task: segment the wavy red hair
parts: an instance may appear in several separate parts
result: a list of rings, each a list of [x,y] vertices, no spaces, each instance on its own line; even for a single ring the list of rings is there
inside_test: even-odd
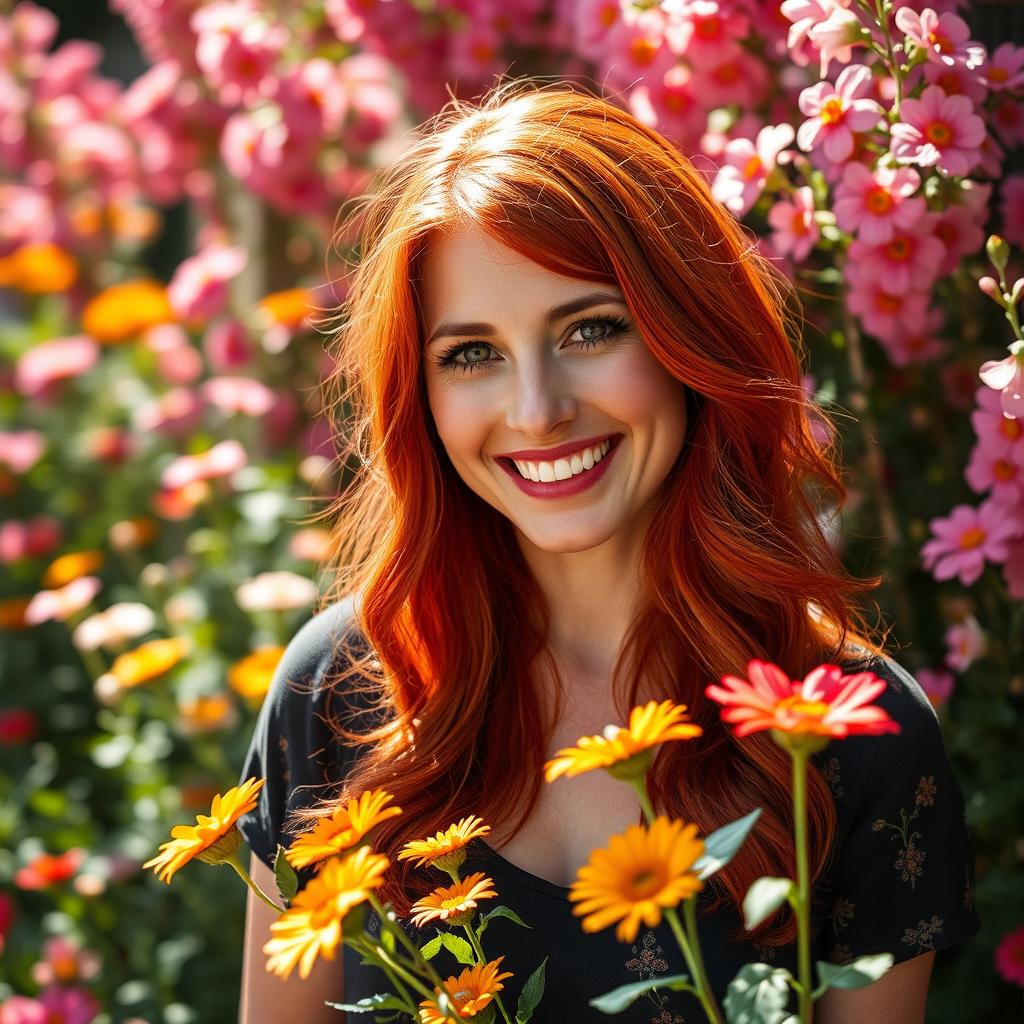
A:
[[[525,566],[509,523],[456,476],[433,427],[421,371],[420,263],[433,238],[457,222],[472,222],[500,242],[552,272],[619,287],[651,352],[688,392],[687,441],[665,484],[641,553],[647,600],[632,623],[614,675],[614,694],[624,716],[636,699],[642,673],[662,696],[687,704],[705,732],[700,741],[665,744],[654,761],[649,786],[656,807],[710,831],[761,806],[759,823],[732,863],[713,878],[714,906],[738,903],[759,875],[795,875],[788,756],[763,733],[735,742],[702,690],[725,673],[743,674],[752,657],[776,662],[796,677],[822,661],[848,657],[851,641],[879,653],[854,602],[879,579],[859,580],[845,572],[825,517],[840,509],[846,497],[835,450],[816,441],[809,424],[814,412],[801,388],[801,348],[788,283],[759,253],[749,234],[712,198],[707,183],[682,152],[614,103],[570,83],[546,85],[522,80],[496,85],[476,106],[453,100],[419,130],[401,156],[378,172],[372,192],[358,201],[361,253],[347,291],[328,391],[342,461],[356,472],[326,513],[333,531],[328,561],[336,575],[325,602],[358,594],[358,624],[372,650],[352,662],[334,685],[372,689],[387,721],[367,733],[335,726],[348,741],[368,743],[346,784],[347,793],[383,785],[405,812],[379,826],[374,845],[395,862],[385,893],[401,913],[424,887],[395,854],[401,845],[472,813],[518,832],[536,805],[552,723],[544,721],[531,663],[544,652],[547,616],[543,597]],[[836,820],[831,795],[818,770],[811,770],[809,797],[813,876],[824,871]],[[794,940],[794,922],[783,909],[754,935],[769,944]],[[326,805],[298,815],[300,821],[330,810]]]

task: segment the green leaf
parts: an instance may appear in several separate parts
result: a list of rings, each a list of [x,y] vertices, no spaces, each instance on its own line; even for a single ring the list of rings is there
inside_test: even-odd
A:
[[[543,997],[545,984],[545,969],[547,957],[531,975],[521,991],[518,1002],[515,1020],[517,1024],[527,1024],[530,1020],[534,1011]]]
[[[441,935],[437,935],[420,948],[420,953],[425,959],[430,960],[439,952],[442,947]]]
[[[360,999],[356,1004],[340,1003],[325,1001],[325,1005],[340,1010],[353,1013],[367,1013],[382,1009],[396,1009],[401,1010],[405,1008],[405,1004],[397,997],[391,994],[378,994]]]
[[[441,945],[452,953],[460,964],[470,966],[476,963],[474,951],[468,941],[452,933],[444,932],[439,935]]]
[[[760,815],[762,809],[758,808],[745,816],[720,828],[706,838],[704,852],[692,868],[701,880],[705,880],[728,864],[735,855]]]
[[[499,905],[490,910],[487,914],[483,915],[480,920],[478,926],[478,935],[482,935],[486,929],[491,919],[498,917],[504,917],[525,928],[531,928],[510,908],[503,905]]]
[[[654,989],[663,988],[678,991],[682,990],[695,991],[688,975],[681,974],[672,976],[656,977],[642,981],[625,984],[610,992],[589,1001],[592,1006],[607,1014],[617,1014],[629,1007],[637,998]]]
[[[765,920],[788,899],[795,898],[796,890],[795,882],[788,878],[765,876],[756,880],[749,888],[743,902],[743,908],[746,930],[751,931]]]
[[[283,899],[290,903],[297,893],[298,887],[298,879],[296,873],[284,855],[284,847],[278,844],[274,862],[274,871],[275,881],[279,892]]]
[[[847,965],[837,965],[822,961],[816,961],[821,991],[828,988],[855,989],[869,985],[880,979],[893,966],[894,956],[888,953],[860,956]]]
[[[788,1016],[786,1009],[792,976],[788,970],[761,963],[746,964],[729,984],[723,1004],[729,1024],[783,1024]]]

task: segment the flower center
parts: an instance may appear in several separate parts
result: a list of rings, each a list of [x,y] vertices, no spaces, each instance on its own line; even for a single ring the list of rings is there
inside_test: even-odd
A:
[[[993,468],[993,474],[996,480],[1003,482],[1014,479],[1016,475],[1016,466],[1004,459],[999,458],[995,462]]]
[[[949,145],[952,140],[952,132],[949,126],[943,122],[932,122],[926,128],[924,134],[928,141],[935,145],[940,147]]]
[[[987,533],[981,527],[975,526],[964,531],[959,540],[959,544],[962,549],[968,550],[973,549],[981,545],[985,539]]]
[[[844,112],[844,108],[842,98],[837,96],[829,99],[825,102],[820,111],[819,116],[823,123],[827,125],[835,124],[843,120]]]
[[[881,216],[889,213],[895,205],[895,201],[889,192],[883,186],[875,186],[866,194],[866,205],[869,211],[874,215]]]
[[[758,155],[754,155],[749,158],[744,166],[743,171],[744,178],[748,180],[752,179],[758,174],[762,167],[762,163]]]
[[[647,899],[663,887],[662,873],[656,869],[645,868],[638,871],[629,881],[629,897],[635,900]]]
[[[1009,73],[1007,69],[1000,67],[993,67],[989,69],[987,76],[989,81],[993,83],[1003,83],[1007,81],[1009,77]]]
[[[949,38],[937,32],[933,32],[928,34],[928,40],[938,53],[952,53],[954,48]]]
[[[636,64],[643,66],[649,65],[653,60],[657,51],[657,45],[651,40],[645,37],[640,37],[632,41],[630,45],[630,52],[633,59]]]
[[[1000,433],[1009,440],[1016,440],[1020,438],[1022,433],[1022,428],[1019,420],[1003,417],[1000,424]]]
[[[910,256],[912,251],[912,247],[909,240],[905,237],[898,237],[890,241],[886,246],[886,251],[889,258],[896,262],[902,262],[907,260]]]
[[[823,701],[808,700],[798,695],[783,699],[778,705],[778,709],[797,717],[823,718],[829,709],[829,705]]]
[[[460,894],[458,895],[446,898],[441,901],[441,905],[443,909],[454,910],[462,907],[464,902],[464,897]]]
[[[902,301],[900,297],[881,290],[876,293],[876,307],[880,312],[894,314],[900,311],[902,307]]]
[[[704,39],[717,39],[721,34],[722,24],[720,18],[716,17],[697,18],[694,24],[695,34]]]
[[[739,80],[741,76],[741,72],[739,66],[734,62],[728,62],[715,69],[714,76],[718,81],[724,84],[732,84]]]

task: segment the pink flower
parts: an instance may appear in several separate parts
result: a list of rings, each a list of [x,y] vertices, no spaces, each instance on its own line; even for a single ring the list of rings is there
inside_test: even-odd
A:
[[[779,7],[779,13],[792,23],[789,29],[786,44],[795,63],[802,67],[810,63],[807,52],[810,42],[810,33],[813,28],[827,21],[836,9],[848,8],[853,0],[783,0]]]
[[[944,637],[947,647],[946,664],[958,672],[962,672],[987,651],[987,639],[975,616],[968,616],[965,620],[948,627]]]
[[[50,1019],[47,1009],[37,1000],[18,995],[14,995],[5,1000],[0,1006],[0,1024],[47,1024]]]
[[[199,388],[203,398],[226,415],[240,414],[255,417],[263,416],[276,404],[276,394],[258,379],[238,376],[221,376],[207,379]]]
[[[203,404],[194,390],[183,387],[175,387],[139,406],[132,412],[132,424],[136,431],[146,434],[156,431],[172,437],[183,436],[192,432],[200,424],[203,413]]]
[[[82,376],[97,364],[100,354],[99,346],[94,340],[84,335],[50,340],[34,345],[17,360],[14,378],[16,390],[28,397],[45,397],[57,382]]]
[[[879,122],[882,111],[878,103],[862,96],[870,90],[871,72],[867,66],[855,65],[842,70],[834,86],[827,82],[821,82],[802,91],[798,100],[800,111],[810,118],[800,125],[797,134],[797,142],[801,149],[810,151],[820,146],[826,158],[833,162],[841,162],[849,158],[854,148],[854,132],[863,132],[873,129]]]
[[[767,90],[768,84],[767,66],[764,62],[751,56],[736,43],[718,52],[717,60],[699,68],[698,80],[701,95],[710,108],[733,103],[745,108],[755,105]]]
[[[983,228],[986,219],[984,213],[980,214],[967,205],[952,205],[934,216],[934,235],[943,245],[944,255],[937,269],[940,277],[954,273],[963,257],[976,254],[984,244],[985,236]]]
[[[1011,502],[1024,497],[1024,471],[1014,458],[1015,453],[1013,442],[979,438],[970,455],[964,474],[965,478],[974,491],[981,493],[991,490],[992,496],[1002,501]]]
[[[932,704],[937,708],[946,702],[952,694],[955,684],[955,678],[951,672],[941,669],[936,670],[924,668],[917,671],[915,677]]]
[[[902,367],[912,364],[921,364],[933,361],[948,350],[948,344],[939,336],[943,327],[943,318],[941,309],[933,306],[927,313],[922,321],[907,331],[879,339],[893,365]]]
[[[841,7],[835,7],[826,19],[810,27],[808,34],[810,41],[820,52],[820,74],[823,78],[827,74],[830,61],[834,58],[843,64],[848,64],[852,57],[852,47],[866,45],[870,40],[870,34],[862,24],[860,18],[854,11]]]
[[[1006,177],[1001,190],[1001,206],[1000,210],[1002,222],[1000,233],[1005,240],[1018,246],[1024,247],[1024,173],[1016,173]]]
[[[820,230],[814,216],[814,201],[812,189],[808,186],[802,186],[796,190],[791,201],[782,200],[773,205],[767,216],[768,223],[773,228],[772,243],[777,252],[784,255],[789,253],[796,262],[801,262],[806,258],[820,237]]]
[[[6,464],[12,473],[21,474],[26,472],[40,460],[46,448],[46,439],[42,432],[31,430],[21,431],[0,431],[0,464]]]
[[[228,294],[227,283],[241,272],[247,262],[247,253],[244,247],[213,245],[182,262],[176,270],[167,288],[168,298],[176,314],[184,320],[204,320],[219,312],[227,300]]]
[[[677,64],[666,71],[659,81],[645,81],[637,84],[628,94],[627,101],[633,114],[643,123],[661,130],[680,140],[691,140],[686,148],[695,150],[699,148],[699,140],[707,122],[707,109],[700,96],[700,91],[689,68],[682,64]]]
[[[983,440],[998,444],[1008,444],[1013,460],[1019,465],[1024,466],[1024,418],[1020,419],[1007,416],[1002,409],[1001,394],[987,387],[979,387],[976,392],[977,407],[971,414],[971,422],[979,441]]]
[[[919,14],[908,7],[901,7],[896,13],[896,26],[916,46],[921,48],[928,55],[928,59],[946,64],[965,63],[969,67],[978,67],[985,59],[985,47],[968,40],[971,32],[965,21],[954,14],[937,14],[928,6]]]
[[[940,241],[931,235],[933,215],[925,213],[914,229],[896,231],[885,244],[871,245],[861,239],[854,239],[848,250],[851,261],[870,268],[869,274],[884,282],[887,290],[896,293],[930,288],[937,275],[939,264],[944,255],[944,249]]]
[[[65,621],[89,606],[102,587],[100,579],[94,576],[82,576],[57,589],[40,591],[33,595],[24,613],[24,621],[32,626],[51,620]]]
[[[665,41],[665,17],[656,6],[639,12],[631,6],[623,8],[622,16],[611,26],[605,38],[606,46],[604,56],[606,76],[622,87],[630,86],[639,79],[649,82],[658,80],[677,60]]]
[[[1024,600],[1024,535],[1021,538],[1012,542],[1009,548],[1008,556],[1003,566],[1003,577],[1010,597],[1017,601]]]
[[[55,983],[64,984],[78,980],[88,980],[98,973],[102,962],[95,951],[82,949],[77,941],[65,936],[59,935],[49,938],[44,942],[41,960],[32,965],[31,974],[34,981],[41,986],[51,985]]]
[[[261,573],[243,582],[236,588],[236,598],[240,609],[252,612],[270,610],[288,610],[308,607],[316,600],[318,592],[317,584],[307,578],[288,571],[275,571]]]
[[[934,535],[921,549],[923,564],[939,582],[957,577],[964,586],[970,586],[981,577],[986,561],[998,563],[1007,559],[1009,541],[1019,534],[1024,525],[1008,516],[1006,506],[990,499],[975,509],[966,505],[957,505],[948,517],[933,518],[929,523]]]
[[[725,163],[720,169],[712,186],[712,194],[735,215],[739,217],[746,213],[760,196],[780,152],[794,140],[795,132],[791,125],[784,123],[777,125],[770,125],[760,129],[755,142],[745,138],[734,139],[727,143],[724,153]]]
[[[666,28],[666,37],[673,52],[685,57],[695,67],[714,62],[722,51],[729,48],[735,40],[745,38],[749,32],[749,19],[741,10],[733,10],[731,6],[711,0],[663,0],[661,7],[669,16]]]
[[[336,63],[323,58],[316,58],[307,61],[292,69],[278,80],[274,98],[281,108],[282,116],[294,134],[319,142],[324,135],[338,135],[341,131],[348,107],[348,95]]]
[[[924,167],[936,166],[947,174],[961,176],[967,175],[980,158],[980,147],[986,133],[984,121],[976,114],[970,100],[963,96],[947,96],[939,86],[928,86],[919,99],[908,99],[903,102],[900,113],[903,120],[893,125],[891,132],[893,154],[899,163],[914,163]]]
[[[595,62],[603,59],[606,49],[606,40],[608,32],[622,18],[622,7],[618,0],[578,0],[566,10],[564,17],[571,19],[572,47],[577,53]],[[332,5],[336,3],[340,9],[341,4],[336,0],[327,0],[328,18],[330,19]]]
[[[1012,418],[1024,418],[1024,341],[1015,341],[1009,347],[1010,355],[1001,360],[986,361],[979,370],[979,376],[986,385],[996,391],[1001,392],[1001,403],[1004,414]]]
[[[60,544],[62,537],[62,528],[57,520],[47,516],[37,516],[24,521],[10,520],[0,523],[0,563],[7,564],[26,558],[36,558],[50,553]]]
[[[926,62],[923,66],[915,70],[914,74],[908,82],[908,93],[917,83],[919,79],[923,79],[925,85],[937,85],[948,95],[958,95],[965,96],[976,106],[980,106],[984,101],[988,93],[988,87],[979,69],[973,69],[964,64],[959,63],[951,66],[940,63]]]
[[[203,348],[208,362],[213,369],[219,372],[231,370],[244,365],[251,361],[253,353],[244,328],[238,320],[233,318],[214,325],[208,330],[203,339]]]
[[[994,956],[995,965],[1000,975],[1009,983],[1024,986],[1024,926],[1004,935],[996,949]]]
[[[1024,85],[1024,47],[1019,47],[1010,42],[1003,42],[996,48],[982,67],[982,74],[992,92],[997,92],[1020,89]]]
[[[851,162],[845,166],[842,179],[836,188],[833,207],[837,225],[845,231],[856,232],[861,240],[869,244],[884,244],[890,240],[895,230],[908,230],[920,219],[926,208],[924,197],[912,195],[920,185],[920,176],[914,169],[905,167],[899,169],[879,167],[873,171],[862,164]]]
[[[891,341],[903,334],[913,334],[918,330],[931,303],[930,293],[917,291],[898,293],[890,292],[886,280],[873,276],[870,268],[851,263],[847,267],[847,277],[851,286],[847,301],[849,309],[860,318],[866,330],[880,340]]]
[[[58,1021],[62,1024],[91,1024],[99,1013],[101,1008],[99,1003],[91,993],[82,988],[65,987],[51,985],[39,994],[39,1001],[47,1012],[46,1021]]]
[[[154,629],[156,625],[155,613],[148,606],[138,602],[119,602],[86,618],[76,626],[72,634],[72,643],[80,650],[96,650],[102,647],[116,649]]]
[[[161,486],[170,489],[179,489],[198,480],[206,480],[230,476],[246,465],[248,460],[245,450],[239,442],[234,440],[227,440],[218,443],[201,454],[180,456],[165,468],[161,476]]]

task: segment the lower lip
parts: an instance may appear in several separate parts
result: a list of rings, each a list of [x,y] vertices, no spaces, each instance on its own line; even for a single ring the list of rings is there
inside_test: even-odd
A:
[[[497,461],[513,480],[522,492],[530,496],[539,498],[556,499],[567,497],[583,492],[597,483],[605,473],[616,451],[622,436],[622,434],[613,439],[608,451],[594,467],[568,479],[549,482],[536,482],[522,477],[516,467],[502,459]]]

